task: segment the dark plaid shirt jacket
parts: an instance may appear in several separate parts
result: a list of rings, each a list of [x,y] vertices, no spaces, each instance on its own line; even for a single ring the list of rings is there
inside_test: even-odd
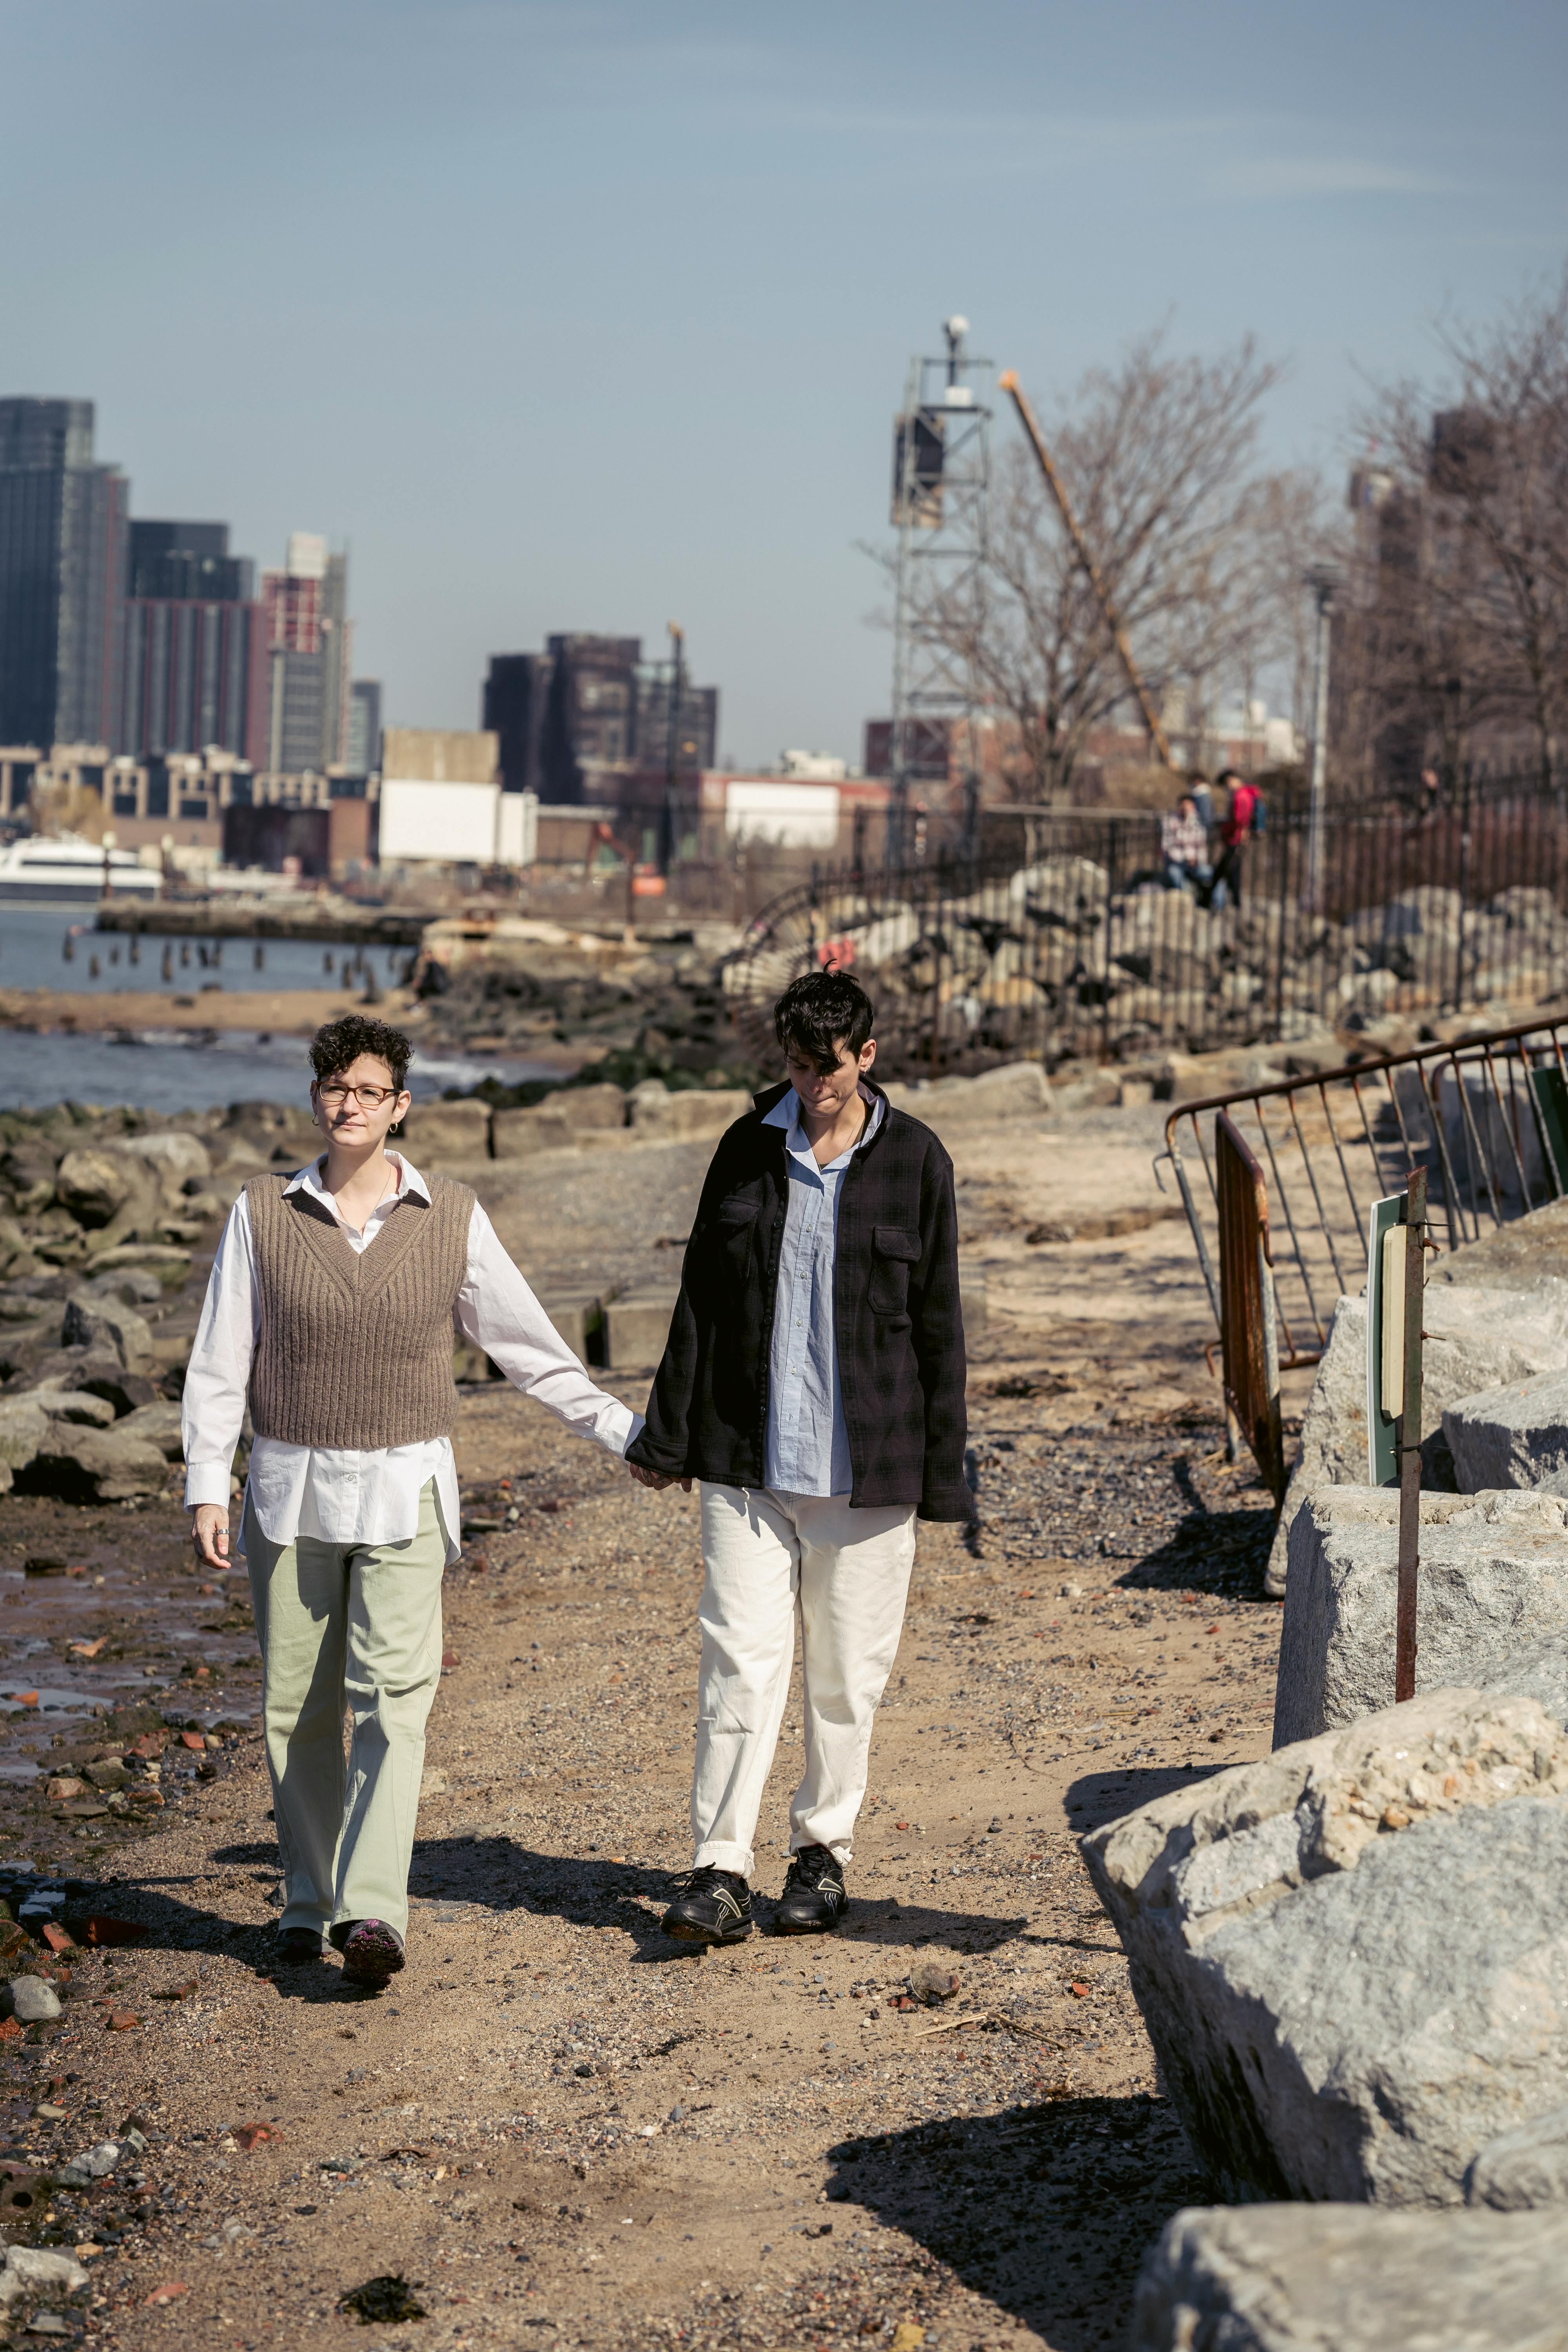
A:
[[[957,1231],[952,1162],[933,1132],[885,1101],[878,1132],[854,1155],[839,1187],[835,1270],[835,1322],[838,1374],[853,1470],[853,1506],[912,1506],[927,1520],[968,1520],[973,1505],[965,1479],[965,1362],[956,1255]],[[753,1488],[763,1485],[772,1333],[787,1202],[785,1130],[762,1122],[787,1089],[769,1087],[721,1139],[709,1171],[685,1257],[681,1289],[643,1430],[626,1451],[628,1460],[663,1475]]]

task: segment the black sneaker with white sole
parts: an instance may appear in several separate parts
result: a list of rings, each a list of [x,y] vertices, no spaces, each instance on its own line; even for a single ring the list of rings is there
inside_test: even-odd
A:
[[[665,1912],[661,1923],[663,1931],[673,1937],[709,1944],[726,1944],[745,1939],[752,1932],[752,1921],[750,1889],[744,1877],[710,1864],[694,1869],[683,1882],[682,1892]]]
[[[774,1914],[774,1931],[784,1934],[805,1934],[836,1931],[848,1904],[842,1867],[828,1848],[814,1844],[796,1853],[792,1859],[782,1895]]]

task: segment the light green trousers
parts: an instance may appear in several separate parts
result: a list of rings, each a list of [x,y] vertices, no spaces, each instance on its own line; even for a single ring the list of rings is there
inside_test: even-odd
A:
[[[280,1927],[319,1930],[373,1916],[406,1934],[408,1877],[423,1769],[426,1723],[439,1682],[442,1647],[441,1590],[447,1547],[432,1482],[422,1492],[416,1534],[405,1544],[338,1546],[305,1538],[280,1548],[264,1537],[247,1504],[243,1536],[263,1666],[263,1721],[286,1898]],[[353,1718],[346,1769],[342,1733],[345,1702]]]

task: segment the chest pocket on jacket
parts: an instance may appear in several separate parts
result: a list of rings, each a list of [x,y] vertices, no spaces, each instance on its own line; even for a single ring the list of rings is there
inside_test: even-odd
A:
[[[760,1195],[750,1199],[742,1195],[721,1202],[717,1211],[712,1230],[712,1245],[719,1264],[731,1271],[743,1273],[748,1265],[753,1238],[763,1202]]]
[[[873,1228],[873,1255],[868,1297],[874,1312],[888,1315],[903,1314],[907,1309],[910,1270],[921,1253],[919,1232],[894,1226],[878,1225]]]

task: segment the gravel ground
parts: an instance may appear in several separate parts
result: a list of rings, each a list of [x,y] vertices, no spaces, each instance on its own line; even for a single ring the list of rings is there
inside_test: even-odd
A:
[[[90,1821],[0,1811],[0,1852],[73,1870],[67,1926],[106,1915],[143,1927],[141,1942],[34,1962],[65,1979],[61,2019],[0,2036],[0,2218],[11,2238],[83,2248],[88,2288],[44,2305],[120,2345],[698,2345],[1089,2347],[1121,2341],[1141,2253],[1172,2210],[1204,2195],[1160,2092],[1119,1948],[1079,1859],[1078,1835],[1159,1791],[1268,1748],[1278,1612],[1260,1599],[1266,1498],[1222,1454],[1197,1297],[1165,1222],[1069,1243],[1024,1237],[1062,1203],[1157,1206],[1141,1129],[1085,1139],[992,1135],[962,1147],[968,1250],[993,1299],[971,1379],[977,1525],[922,1529],[908,1627],[878,1732],[845,1931],[830,1941],[771,1936],[801,1722],[794,1693],[759,1836],[760,1934],[716,1956],[666,1946],[656,1923],[673,1873],[685,1864],[699,1573],[696,1498],[650,1496],[502,1386],[468,1390],[458,1439],[468,1543],[447,1584],[447,1669],[431,1724],[407,1970],[377,2000],[350,1993],[334,1961],[285,1973],[272,1960],[278,1861],[258,1740],[247,1727],[166,1779],[155,1823]],[[245,1726],[257,1694],[242,1627],[209,1634],[172,1502],[94,1516],[6,1497],[0,1538],[23,1551],[57,1544],[143,1600],[156,1588],[195,1636],[154,1667],[176,1715],[206,1664],[199,1717]],[[662,1146],[666,1176],[583,1163],[496,1206],[531,1227],[509,1236],[541,1283],[615,1243],[639,1280],[682,1223],[705,1153]],[[60,2162],[136,2116],[147,2140],[93,2189],[47,2189]],[[380,2275],[402,2275],[427,2317],[364,2329],[338,2298]],[[936,1958],[961,1980],[942,2006],[898,2007],[910,1968]]]

